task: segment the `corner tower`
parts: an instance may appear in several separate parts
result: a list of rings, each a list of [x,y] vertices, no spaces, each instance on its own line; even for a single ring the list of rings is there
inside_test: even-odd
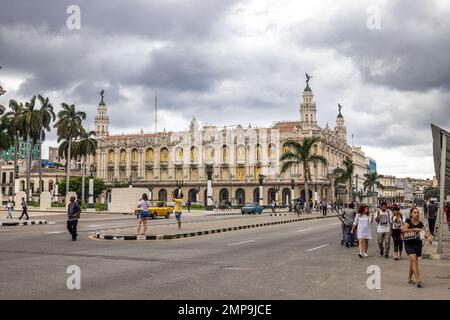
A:
[[[309,81],[313,77],[306,74],[306,86],[303,92],[303,101],[300,105],[300,119],[302,127],[313,127],[317,126],[316,111],[316,105],[313,99],[313,93],[309,85]]]
[[[95,118],[95,128],[96,136],[99,137],[108,136],[109,134],[109,117],[107,114],[107,109],[106,105],[104,101],[104,90],[100,91],[101,99],[97,109],[97,114]]]

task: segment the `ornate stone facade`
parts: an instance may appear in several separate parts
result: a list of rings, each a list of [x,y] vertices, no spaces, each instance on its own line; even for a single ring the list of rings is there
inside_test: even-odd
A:
[[[300,121],[286,121],[278,122],[267,128],[245,128],[240,125],[221,128],[206,124],[200,128],[195,117],[191,121],[189,129],[182,132],[161,132],[149,134],[143,133],[128,135],[109,135],[107,109],[102,99],[99,106],[95,124],[98,140],[98,153],[90,161],[95,163],[97,176],[103,178],[110,187],[116,182],[127,182],[131,179],[133,186],[151,186],[153,199],[165,200],[176,187],[177,180],[183,182],[182,191],[190,201],[205,202],[207,178],[206,171],[207,165],[213,165],[213,198],[215,202],[230,201],[236,204],[259,201],[258,174],[264,175],[263,189],[264,204],[268,204],[275,198],[281,203],[289,203],[291,199],[291,178],[295,181],[294,198],[304,197],[302,167],[296,167],[283,174],[280,172],[281,164],[279,159],[284,150],[282,146],[287,139],[300,140],[306,136],[320,136],[320,141],[314,147],[314,152],[323,155],[328,161],[328,165],[311,165],[312,181],[309,186],[311,198],[316,201],[334,201],[335,192],[330,174],[334,168],[341,166],[344,159],[352,156],[352,149],[347,143],[345,122],[340,110],[334,128],[317,126],[316,107],[311,89],[308,83],[303,92],[303,100],[300,105]],[[196,188],[200,190],[197,195]],[[345,197],[342,192],[341,198]]]

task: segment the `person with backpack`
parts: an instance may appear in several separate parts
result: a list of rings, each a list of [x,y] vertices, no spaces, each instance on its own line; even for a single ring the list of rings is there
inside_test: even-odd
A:
[[[431,235],[434,236],[435,230],[435,226],[438,209],[437,206],[434,201],[431,201],[431,203],[428,208],[428,222],[429,230]]]
[[[22,205],[22,213],[20,217],[19,218],[20,221],[24,215],[26,216],[26,220],[29,220],[29,217],[27,211],[27,203],[25,199],[26,198],[22,198],[21,207]]]
[[[401,213],[399,208],[398,207],[394,207],[393,209],[393,213],[391,217],[391,235],[393,240],[394,246],[394,256],[396,261],[402,258],[403,244],[402,236],[401,231],[403,225],[405,221],[404,217]]]
[[[378,236],[377,240],[380,252],[380,255],[386,257],[384,258],[389,258],[390,244],[390,233],[391,225],[390,227],[391,214],[389,210],[387,210],[387,205],[384,201],[381,205],[381,210],[379,209],[376,215],[375,220],[378,224],[377,229]]]
[[[78,221],[80,217],[81,212],[81,208],[77,202],[75,200],[75,196],[71,196],[70,199],[70,203],[68,206],[68,215],[67,228],[72,237],[72,241],[76,241],[77,239],[77,227]]]
[[[140,210],[137,223],[137,230],[136,235],[146,235],[147,227],[147,221],[150,216],[148,209],[150,207],[150,203],[149,203],[147,194],[145,192],[142,196],[142,197],[137,206]],[[140,233],[141,229],[141,225],[143,225],[143,233]]]

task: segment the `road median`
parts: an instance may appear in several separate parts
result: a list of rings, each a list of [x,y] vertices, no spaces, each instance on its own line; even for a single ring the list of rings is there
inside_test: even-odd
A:
[[[336,218],[338,215],[329,215],[327,216],[308,214],[299,217],[293,214],[289,216],[276,217],[266,216],[256,216],[243,219],[226,221],[213,221],[189,223],[184,224],[181,230],[176,229],[176,224],[162,225],[153,225],[149,222],[148,229],[149,235],[135,235],[136,228],[121,229],[115,230],[107,230],[95,233],[95,238],[103,240],[163,240],[178,239],[206,235],[234,231],[255,228],[279,225],[312,220],[331,218]]]

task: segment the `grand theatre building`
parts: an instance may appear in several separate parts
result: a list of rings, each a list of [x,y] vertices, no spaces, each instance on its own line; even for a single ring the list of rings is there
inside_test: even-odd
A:
[[[288,139],[299,140],[307,136],[320,136],[320,140],[314,147],[314,152],[323,155],[328,161],[327,165],[311,165],[312,181],[309,185],[310,198],[314,201],[334,201],[337,197],[345,200],[344,190],[337,192],[332,173],[335,168],[341,166],[344,159],[352,156],[352,149],[347,143],[345,122],[340,110],[334,128],[318,126],[316,116],[316,105],[313,99],[313,93],[308,83],[303,92],[303,100],[300,104],[300,121],[284,121],[278,122],[267,128],[255,128],[238,125],[233,127],[218,127],[206,124],[200,127],[194,116],[187,131],[173,132],[144,133],[128,135],[109,135],[109,118],[107,114],[107,107],[102,98],[95,121],[98,144],[97,155],[91,159],[95,164],[97,176],[101,178],[111,187],[120,183],[130,183],[136,187],[148,187],[154,200],[170,200],[170,193],[180,185],[187,201],[206,203],[207,175],[208,167],[212,169],[213,203],[230,202],[234,205],[260,201],[261,183],[263,203],[268,204],[275,199],[284,204],[305,195],[303,171],[301,166],[293,167],[289,172],[281,173],[280,155],[284,152],[282,143]]]

